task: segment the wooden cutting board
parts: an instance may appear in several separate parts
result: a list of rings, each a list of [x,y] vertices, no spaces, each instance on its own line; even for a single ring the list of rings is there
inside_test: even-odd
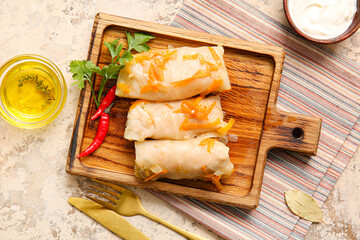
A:
[[[100,66],[110,63],[111,57],[103,43],[119,38],[126,48],[126,40],[125,31],[133,32],[145,32],[157,37],[149,42],[149,46],[153,49],[167,49],[170,43],[173,47],[189,46],[194,47],[215,45],[222,43],[225,50],[224,58],[232,86],[232,91],[224,93],[219,93],[223,109],[226,113],[225,121],[233,117],[236,121],[229,134],[238,135],[238,142],[228,142],[231,160],[234,164],[234,172],[231,177],[221,181],[224,187],[219,193],[211,182],[186,180],[182,181],[162,180],[145,182],[136,178],[133,171],[135,155],[133,143],[123,138],[128,109],[134,99],[117,98],[110,115],[111,120],[108,135],[99,149],[89,156],[79,159],[74,156],[87,148],[93,140],[96,133],[98,121],[90,121],[90,117],[96,110],[89,85],[81,92],[75,121],[73,134],[68,156],[66,170],[70,174],[75,174],[114,182],[125,185],[131,185],[224,204],[232,205],[244,208],[256,208],[258,204],[260,195],[265,163],[268,151],[273,148],[281,148],[313,155],[316,154],[321,126],[321,119],[314,117],[279,111],[275,108],[285,53],[283,49],[279,47],[250,42],[152,23],[135,20],[99,13],[95,18],[88,55],[88,59]],[[115,84],[117,80],[109,80],[104,91],[104,94]],[[95,76],[93,80],[97,89],[101,80],[100,76]]]

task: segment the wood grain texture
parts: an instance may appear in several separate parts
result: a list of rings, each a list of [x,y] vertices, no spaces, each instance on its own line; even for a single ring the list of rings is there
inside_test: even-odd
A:
[[[175,47],[187,46],[194,47],[214,45],[222,42],[225,49],[224,58],[232,86],[232,90],[225,93],[219,93],[226,116],[225,120],[233,118],[237,121],[229,133],[238,135],[238,143],[227,143],[230,150],[230,157],[235,166],[233,175],[222,181],[224,189],[218,192],[212,183],[201,181],[184,181],[160,180],[153,182],[145,182],[136,178],[133,171],[135,155],[133,143],[123,139],[127,113],[133,99],[118,98],[112,109],[110,116],[111,120],[108,134],[102,146],[92,154],[81,159],[74,157],[90,145],[96,133],[97,121],[89,121],[90,117],[96,110],[91,95],[89,85],[81,92],[72,140],[70,147],[66,169],[67,173],[97,178],[122,184],[143,187],[204,200],[246,208],[254,208],[258,205],[267,152],[272,148],[277,147],[312,154],[316,154],[321,125],[321,119],[313,117],[276,111],[275,105],[281,76],[285,52],[279,47],[244,41],[156,24],[119,17],[100,13],[96,16],[89,50],[88,59],[101,66],[110,62],[112,58],[103,43],[119,38],[126,48],[125,31],[133,32],[146,32],[157,37],[148,44],[152,49],[165,49],[170,44]],[[111,79],[106,86],[104,93],[117,82]],[[98,87],[101,80],[97,75],[94,79],[94,86]]]

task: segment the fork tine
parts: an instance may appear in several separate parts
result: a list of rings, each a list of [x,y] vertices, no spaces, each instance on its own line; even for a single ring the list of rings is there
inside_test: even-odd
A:
[[[99,204],[109,209],[113,210],[115,207],[114,205],[102,200],[95,198],[91,197],[91,196],[86,195],[84,196]]]
[[[114,198],[103,194],[92,190],[90,189],[88,189],[88,191],[95,194],[108,200],[114,203],[115,205],[117,200]]]
[[[89,186],[92,187],[104,192],[105,192],[115,197],[117,197],[120,195],[118,193],[105,189],[97,186],[91,185]]]
[[[119,192],[123,192],[125,189],[123,187],[113,184],[105,182],[95,179],[92,180],[94,181],[109,187]]]

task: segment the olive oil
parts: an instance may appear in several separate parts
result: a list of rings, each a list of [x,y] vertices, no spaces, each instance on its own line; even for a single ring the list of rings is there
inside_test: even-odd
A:
[[[16,65],[7,72],[4,77],[0,87],[0,96],[4,107],[12,117],[24,122],[37,122],[47,118],[55,111],[56,107],[59,103],[60,93],[60,86],[58,83],[57,77],[53,70],[43,63],[36,61],[26,61]]]

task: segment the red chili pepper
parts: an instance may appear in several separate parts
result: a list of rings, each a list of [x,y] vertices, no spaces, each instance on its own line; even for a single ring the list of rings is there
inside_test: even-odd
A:
[[[100,116],[101,116],[104,110],[115,100],[116,96],[115,94],[116,90],[116,85],[114,85],[109,91],[107,94],[104,98],[102,102],[99,107],[95,113],[91,118],[92,121],[96,119]]]
[[[110,120],[109,113],[111,108],[113,104],[112,104],[106,108],[101,115],[97,130],[96,135],[93,142],[92,143],[87,149],[78,155],[77,156],[78,158],[86,156],[90,154],[96,150],[101,144],[105,138],[107,134],[109,127]]]

